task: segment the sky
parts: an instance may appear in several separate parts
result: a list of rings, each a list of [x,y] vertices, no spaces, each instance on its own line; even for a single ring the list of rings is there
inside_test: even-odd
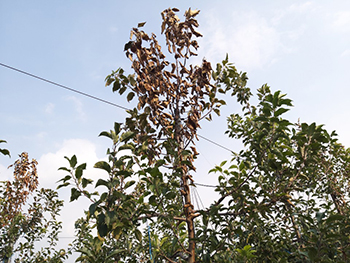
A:
[[[111,71],[121,67],[131,74],[130,63],[123,52],[124,44],[129,41],[130,29],[140,22],[147,22],[143,30],[149,33],[154,32],[160,40],[161,11],[169,7],[180,8],[179,18],[189,7],[202,10],[197,18],[200,25],[199,30],[204,37],[199,40],[199,57],[194,62],[199,64],[204,57],[214,65],[228,55],[239,71],[247,72],[249,78],[248,85],[254,92],[266,82],[273,91],[280,90],[293,100],[294,107],[287,114],[290,121],[323,124],[330,131],[336,130],[340,140],[345,146],[350,147],[349,122],[350,105],[349,101],[350,93],[350,2],[346,0],[322,1],[240,1],[236,0],[216,1],[96,1],[87,0],[81,1],[5,1],[0,1],[0,63],[5,64],[125,107],[134,107],[123,97],[113,93],[110,87],[105,87],[104,79]],[[10,179],[13,174],[7,168],[22,151],[28,152],[30,157],[38,160],[39,181],[42,187],[56,188],[56,182],[66,174],[57,168],[68,164],[64,157],[76,155],[79,163],[88,162],[87,175],[95,180],[106,175],[92,168],[94,163],[105,158],[106,149],[111,146],[109,139],[98,137],[101,131],[112,129],[114,122],[123,122],[126,115],[124,110],[71,92],[0,66],[0,139],[8,141],[6,147],[10,150],[12,157],[0,157],[0,181]],[[217,175],[207,173],[214,166],[231,157],[231,152],[201,139],[196,145],[200,154],[197,162],[197,173],[193,175],[197,183],[216,185]],[[222,111],[222,116],[214,118],[212,122],[202,123],[199,134],[237,152],[241,149],[240,144],[224,135],[226,128],[226,117],[238,111],[239,107],[234,99],[227,97],[227,105]],[[85,201],[69,203],[69,189],[59,189],[59,196],[66,201],[61,216],[63,227],[61,245],[69,242],[74,232],[74,222],[90,204]],[[211,187],[198,187],[197,190],[204,204],[209,205],[215,197]]]

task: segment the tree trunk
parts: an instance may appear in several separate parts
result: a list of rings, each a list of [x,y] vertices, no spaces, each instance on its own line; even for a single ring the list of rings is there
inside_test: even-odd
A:
[[[187,253],[188,253],[188,258],[187,262],[191,263],[195,263],[196,259],[195,251],[196,245],[195,240],[194,217],[194,213],[193,208],[194,208],[191,202],[191,196],[189,184],[188,179],[189,181],[189,176],[187,173],[188,170],[186,166],[182,164],[183,159],[182,158],[182,151],[184,150],[183,139],[180,132],[181,130],[181,123],[178,105],[176,106],[174,119],[175,123],[175,138],[178,145],[179,160],[179,164],[181,168],[182,174],[181,179],[181,183],[182,189],[180,190],[184,200],[183,209],[185,216],[187,225],[187,229],[189,242]],[[175,170],[177,166],[179,166],[175,165]]]
[[[182,179],[182,183],[184,192],[183,191],[184,203],[184,210],[186,218],[189,243],[188,251],[189,253],[188,263],[194,263],[195,261],[195,250],[196,246],[195,239],[194,218],[194,215],[193,206],[191,202],[190,195],[190,188],[189,188],[187,175],[183,175]]]

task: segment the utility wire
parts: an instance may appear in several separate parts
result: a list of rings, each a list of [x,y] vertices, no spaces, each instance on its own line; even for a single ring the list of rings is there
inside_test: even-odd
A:
[[[68,90],[82,95],[99,101],[106,103],[111,105],[125,110],[130,110],[127,108],[116,104],[99,98],[88,94],[74,89],[68,87],[52,81],[46,79],[35,75],[18,69],[4,64],[2,63],[0,63],[1,66],[5,67],[10,69],[21,73],[32,77],[43,81],[54,85]]]
[[[216,145],[217,146],[222,148],[232,153],[233,151],[228,148],[217,143],[205,137],[198,134],[198,138],[199,137],[211,143]]]
[[[194,185],[196,186],[209,187],[216,188],[219,186],[213,185],[212,185],[197,183],[195,181]]]
[[[29,76],[40,80],[51,84],[79,94],[99,101],[125,110],[130,110],[130,109],[120,105],[111,102],[106,100],[101,99],[95,96],[90,95],[88,94],[66,86],[49,80],[38,76],[19,69],[12,67],[2,63],[0,63],[0,65],[7,68],[18,72]],[[198,138],[199,137],[215,145],[232,153],[232,150],[213,141],[205,137],[198,134]]]

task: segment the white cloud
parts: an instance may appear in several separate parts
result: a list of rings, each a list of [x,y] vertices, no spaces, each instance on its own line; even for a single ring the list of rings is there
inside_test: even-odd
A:
[[[343,57],[350,56],[350,49],[345,50],[343,53],[342,51],[341,57]]]
[[[63,157],[66,156],[70,158],[74,155],[77,155],[78,163],[82,163],[86,162],[88,165],[88,169],[86,173],[89,177],[94,177],[95,179],[99,176],[101,176],[101,172],[99,170],[91,168],[99,159],[96,154],[96,146],[88,140],[78,139],[71,139],[69,140],[65,140],[58,150],[53,153],[47,153],[42,155],[38,161],[38,168],[39,178],[40,182],[43,187],[56,188],[55,182],[65,176],[64,172],[58,170],[59,167],[65,166],[65,167],[69,166],[68,161]]]
[[[306,29],[306,27],[305,26],[301,26],[299,27],[294,29],[286,32],[286,37],[292,41],[296,41],[297,40],[305,33]]]
[[[118,27],[114,26],[112,26],[109,28],[110,32],[115,33],[118,31]]]
[[[47,136],[47,132],[40,132],[38,133],[37,133],[35,137],[40,140],[45,138]]]
[[[12,180],[12,170],[8,169],[4,166],[0,164],[0,181]]]
[[[289,10],[293,12],[303,13],[304,12],[308,11],[312,8],[313,4],[313,3],[309,1],[304,3],[298,4],[291,4],[293,5],[289,6]]]
[[[337,12],[334,16],[334,19],[332,24],[334,29],[344,32],[350,31],[350,11],[339,11],[341,12]]]
[[[208,25],[207,32],[203,32],[205,37],[204,42],[202,45],[206,55],[212,60],[220,60],[224,58],[226,53],[230,54],[231,61],[235,61],[239,68],[243,68],[245,70],[250,70],[256,68],[262,68],[275,62],[277,58],[276,53],[281,47],[280,36],[274,27],[270,26],[267,20],[253,12],[248,13],[234,12],[228,19],[229,23],[223,23],[221,18],[213,16],[207,18]]]
[[[69,167],[69,162],[63,157],[66,156],[70,158],[75,154],[77,157],[78,164],[87,163],[87,168],[84,172],[83,177],[93,179],[95,184],[98,178],[107,178],[107,173],[99,169],[93,168],[93,166],[97,161],[101,160],[96,153],[96,147],[91,141],[80,139],[70,139],[64,141],[56,152],[52,152],[42,155],[38,161],[38,172],[40,187],[56,189],[58,185],[56,182],[68,174],[66,171],[58,171],[58,167]],[[60,220],[63,222],[63,228],[60,236],[66,237],[74,237],[74,223],[76,220],[84,215],[84,210],[88,210],[90,203],[91,202],[82,196],[78,201],[69,202],[70,194],[70,187],[58,189],[59,198],[64,200],[64,206],[61,212]],[[62,247],[67,248],[67,244],[73,240],[70,238],[61,240],[60,245]],[[0,167],[0,173],[1,171],[1,165]]]
[[[48,103],[45,107],[45,110],[44,110],[46,114],[52,114],[55,107],[56,106],[52,103]]]
[[[69,96],[68,98],[67,96],[67,100],[72,101],[74,105],[76,111],[78,115],[78,118],[83,121],[86,121],[87,119],[86,115],[83,109],[83,102],[82,104],[81,100],[74,96]]]

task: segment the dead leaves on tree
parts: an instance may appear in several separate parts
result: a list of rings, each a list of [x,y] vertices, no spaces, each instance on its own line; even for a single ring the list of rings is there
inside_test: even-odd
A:
[[[134,98],[131,94],[136,93],[138,100],[138,109],[140,110],[148,105],[150,110],[149,119],[160,131],[161,136],[178,127],[179,136],[188,140],[192,140],[196,135],[203,112],[212,110],[215,103],[210,101],[211,94],[213,90],[211,82],[212,69],[210,63],[204,60],[201,66],[186,66],[186,61],[192,56],[196,56],[196,51],[198,48],[198,42],[192,38],[203,36],[195,29],[199,26],[197,20],[194,18],[200,11],[188,9],[185,14],[185,21],[181,22],[176,13],[178,9],[174,8],[162,11],[162,16],[163,20],[161,28],[165,38],[169,53],[173,55],[174,61],[167,60],[154,34],[149,35],[138,28],[133,28],[131,32],[131,40],[125,46],[126,55],[132,62],[132,67],[135,72],[135,84],[132,88],[132,93],[128,95],[128,99]],[[182,121],[175,123],[174,119]]]
[[[10,222],[17,214],[21,212],[23,206],[26,202],[29,196],[38,186],[37,166],[37,162],[34,158],[30,161],[27,153],[22,153],[19,158],[14,164],[9,166],[14,168],[14,180],[5,182],[7,183],[4,194],[6,202],[1,202],[1,215],[3,223]]]

